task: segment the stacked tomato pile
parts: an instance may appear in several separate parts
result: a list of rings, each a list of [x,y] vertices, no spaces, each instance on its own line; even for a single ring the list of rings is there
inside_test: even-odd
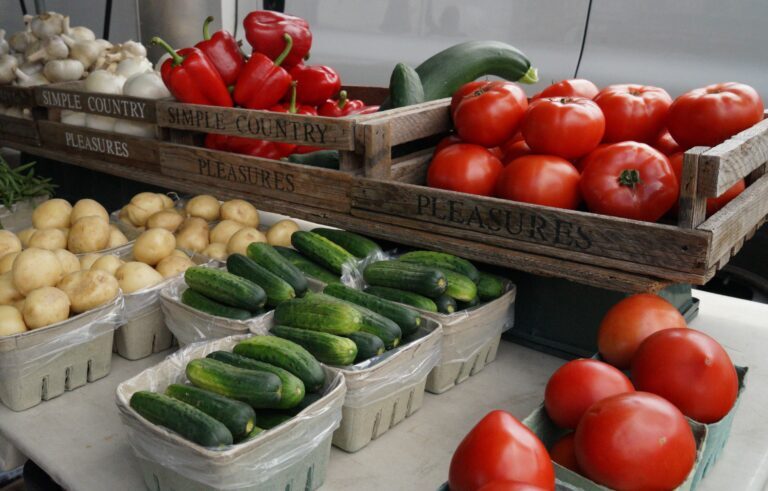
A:
[[[713,146],[759,122],[763,114],[763,101],[752,87],[737,83],[724,83],[693,90],[673,100],[663,88],[633,84],[613,85],[600,90],[589,80],[576,79],[557,82],[529,100],[518,84],[502,81],[476,81],[463,85],[452,97],[451,110],[455,132],[438,144],[428,172],[427,184],[432,187],[567,209],[577,209],[584,206],[591,212],[646,221],[656,221],[676,209],[682,174],[682,152],[695,146]],[[745,189],[741,180],[723,195],[708,201],[708,213],[712,214]]]

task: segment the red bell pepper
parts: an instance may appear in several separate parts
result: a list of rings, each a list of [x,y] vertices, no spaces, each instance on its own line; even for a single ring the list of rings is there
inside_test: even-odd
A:
[[[349,113],[350,114],[355,114],[359,115],[370,114],[378,112],[380,108],[380,106],[376,105],[372,105],[370,106],[365,106],[359,109],[354,110]]]
[[[249,156],[273,159],[278,159],[284,156],[283,153],[273,142],[269,141],[252,138],[236,136],[228,136],[228,151]]]
[[[299,84],[295,79],[291,84],[291,92],[290,102],[279,104],[270,109],[271,111],[292,114],[300,114],[316,116],[318,111],[313,107],[308,105],[297,105],[297,97]],[[318,147],[314,147],[287,143],[275,142],[275,145],[283,152],[285,156],[295,153],[307,153],[316,151],[321,149]]]
[[[365,107],[365,104],[360,100],[349,100],[347,97],[347,92],[344,90],[340,91],[338,100],[328,99],[318,107],[318,115],[330,117],[342,117],[350,114]]]
[[[209,25],[215,18],[210,16],[206,18],[203,27],[203,41],[198,42],[195,47],[203,51],[222,77],[224,83],[228,86],[233,85],[236,81],[245,61],[236,40],[232,34],[226,31],[222,30],[216,32],[211,36],[209,32]]]
[[[176,51],[159,37],[154,37],[151,44],[160,45],[172,56],[162,64],[161,71],[162,79],[173,96],[178,100],[186,103],[230,107],[234,105],[226,85],[215,67],[201,50],[193,47]]]
[[[233,93],[234,99],[239,105],[250,109],[267,109],[278,103],[288,91],[291,82],[291,78],[288,72],[280,66],[291,51],[293,46],[292,36],[284,34],[284,48],[281,54],[273,61],[262,53],[254,52],[243,68],[237,81]]]
[[[228,139],[228,135],[210,133],[206,135],[204,143],[205,148],[216,150],[227,150]]]
[[[243,22],[246,37],[254,52],[260,52],[274,61],[280,56],[284,47],[284,35],[289,34],[293,39],[294,47],[290,54],[285,57],[284,66],[290,68],[300,63],[309,53],[312,41],[312,35],[308,24],[304,19],[273,11],[266,11],[262,10],[252,12],[246,16]]]
[[[317,106],[323,103],[338,93],[341,86],[341,81],[339,75],[333,68],[326,66],[308,66],[300,64],[290,70],[290,74],[294,81],[298,81],[297,94],[297,99],[299,103]]]

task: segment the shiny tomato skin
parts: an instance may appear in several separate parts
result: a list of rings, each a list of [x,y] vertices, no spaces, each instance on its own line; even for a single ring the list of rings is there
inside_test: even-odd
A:
[[[578,98],[545,98],[534,101],[529,106],[524,118],[521,129],[524,139],[534,154],[556,155],[568,160],[580,157],[595,149],[602,139],[605,129],[605,119],[599,107],[591,99]]]
[[[503,161],[504,155],[502,148],[499,146],[494,146],[496,147],[487,148],[490,153],[501,161]]]
[[[462,141],[456,134],[451,134],[441,139],[438,143],[435,148],[434,154],[436,154],[446,147],[459,143],[462,143]]]
[[[730,411],[736,400],[738,392],[738,380],[736,371],[728,354],[717,341],[702,332],[691,329],[667,329],[649,336],[639,347],[632,360],[631,372],[639,390],[653,393],[662,397],[674,404],[683,414],[697,421],[708,424],[719,421]]]
[[[695,463],[696,453],[696,443],[692,430],[682,413],[673,404],[658,396],[645,392],[633,392],[610,397],[596,403],[586,412],[575,433],[575,451],[578,463],[585,476],[602,485],[620,491],[673,490],[684,481]]]
[[[547,491],[543,488],[530,484],[517,481],[503,480],[497,480],[484,485],[476,491]]]
[[[552,445],[549,451],[552,461],[576,473],[581,473],[578,464],[575,453],[575,448],[574,444],[575,438],[575,433],[571,432],[561,438]]]
[[[667,118],[667,127],[672,137],[681,147],[686,149],[696,146],[714,146],[761,121],[763,117],[763,101],[755,89],[750,86],[734,82],[727,82],[708,86],[690,91],[678,97],[670,107]]]
[[[741,179],[719,196],[712,198],[707,198],[706,205],[706,216],[709,217],[721,209],[740,194],[746,189],[746,183],[744,179]],[[684,153],[676,153],[669,157],[670,163],[679,181],[682,182],[682,173]]]
[[[476,81],[468,82],[457,89],[452,96],[451,100],[450,109],[451,116],[452,116],[456,108],[463,97],[479,89],[489,82],[486,80],[478,80]]]
[[[509,140],[500,147],[503,154],[502,162],[506,165],[517,158],[532,154],[531,150],[522,138],[518,140]]]
[[[550,378],[545,388],[544,405],[548,415],[557,426],[568,429],[575,429],[584,413],[592,404],[610,396],[627,392],[633,392],[634,388],[628,377],[616,368],[599,360],[591,359],[578,359],[569,362],[559,368]]]
[[[532,97],[532,100],[544,98],[567,97],[583,97],[589,99],[593,99],[599,92],[598,87],[591,81],[584,79],[566,79],[551,85]]]
[[[427,186],[478,195],[492,196],[499,175],[503,167],[500,161],[484,148],[477,145],[461,143],[449,146],[435,155],[428,169],[427,180]]]
[[[527,99],[523,90],[519,85],[509,82],[496,81],[489,82],[461,98],[452,114],[456,132],[463,141],[484,146],[488,148],[498,146],[510,139],[517,132],[528,105]]]
[[[620,142],[598,150],[595,155],[589,158],[582,172],[581,189],[583,197],[589,210],[596,213],[638,220],[654,222],[663,216],[677,202],[679,194],[679,184],[667,157],[662,153],[643,143],[631,142]]]
[[[667,112],[673,100],[665,90],[657,87],[632,84],[620,84],[609,86],[601,90],[593,100],[601,109],[605,117],[605,133],[602,141],[606,143],[629,141],[652,143],[664,127]]]
[[[601,321],[598,331],[598,350],[602,358],[608,363],[622,370],[630,367],[631,360],[640,344],[650,335],[663,329],[687,327],[685,319],[673,304],[657,295],[644,293],[629,296],[623,299],[610,308]]]
[[[555,156],[545,155],[527,155],[514,160],[507,164],[499,175],[496,188],[496,196],[504,199],[566,209],[576,209],[580,203],[579,185],[580,176],[578,170],[568,161]]]
[[[658,136],[652,146],[661,152],[668,156],[670,156],[676,153],[681,152],[685,150],[674,140],[668,130],[664,129]]]
[[[493,481],[508,480],[523,482],[551,491],[555,489],[554,469],[547,450],[535,434],[506,411],[494,410],[487,414],[463,439],[454,453],[449,468],[449,487],[451,491],[474,491]]]
[[[598,151],[611,145],[607,143],[600,143],[594,150],[582,157],[572,160],[573,164],[581,174],[589,161],[596,158]]]

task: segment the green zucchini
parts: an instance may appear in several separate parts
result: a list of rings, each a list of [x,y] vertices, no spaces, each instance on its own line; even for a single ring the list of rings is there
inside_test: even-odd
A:
[[[293,249],[285,247],[277,246],[275,248],[281,256],[282,256],[302,272],[306,276],[327,284],[340,283],[340,277],[321,266],[304,257],[300,253]]]
[[[458,301],[457,304],[457,310],[463,310],[471,308],[476,306],[480,304],[480,297],[478,294],[472,301],[468,302],[464,302]]]
[[[406,337],[416,331],[421,324],[421,318],[419,313],[410,308],[398,304],[380,297],[351,288],[341,284],[329,284],[324,288],[323,293],[339,298],[366,308],[394,321],[400,328],[403,336]]]
[[[445,294],[454,298],[454,299],[466,302],[470,302],[477,297],[477,286],[471,279],[464,275],[447,269],[440,269],[445,276],[447,281],[447,284]]]
[[[447,294],[444,294],[434,300],[437,306],[438,312],[445,314],[450,314],[454,313],[457,309],[457,303],[454,298]]]
[[[187,268],[184,274],[185,281],[191,289],[211,299],[232,307],[235,307],[251,311],[257,311],[266,304],[266,294],[262,288],[250,281],[222,270],[197,266]]]
[[[511,81],[518,81],[522,83],[534,83],[538,81],[537,72],[525,55],[515,48],[505,43],[494,41],[468,41],[448,48],[432,56],[417,67],[416,71],[420,78],[424,94],[424,102],[452,96],[461,85],[487,75],[493,75]]]
[[[437,297],[445,292],[447,284],[446,276],[438,269],[400,261],[382,261],[372,263],[365,268],[363,275],[366,282],[373,286],[381,286],[411,291],[432,298]]]
[[[181,295],[181,302],[186,305],[192,308],[211,315],[216,316],[239,320],[244,320],[253,317],[253,314],[247,310],[228,306],[212,300],[188,287]]]
[[[418,104],[424,102],[424,92],[419,75],[411,66],[403,63],[398,63],[395,67],[390,78],[389,95],[387,108],[395,108]]]
[[[276,251],[274,247],[266,243],[252,243],[246,248],[247,256],[261,266],[281,278],[293,287],[296,296],[303,296],[309,287],[305,276],[298,268]]]
[[[274,408],[280,405],[282,393],[282,385],[279,377],[270,372],[243,369],[215,360],[207,358],[191,360],[187,365],[186,370],[187,378],[196,386],[247,403],[256,408]]]
[[[274,318],[276,324],[319,331],[339,335],[343,335],[360,330],[363,324],[363,315],[351,305],[340,303],[331,297],[315,295],[309,295],[302,299],[295,299],[282,303],[275,309]]]
[[[305,256],[311,260],[325,267],[337,275],[342,275],[342,266],[348,263],[353,264],[357,261],[353,255],[340,246],[322,236],[312,232],[300,231],[292,233],[291,242],[294,247]]]
[[[273,335],[290,340],[306,348],[319,362],[335,365],[345,366],[353,363],[357,354],[357,348],[355,343],[350,339],[323,332],[311,331],[312,330],[276,325],[269,330]]]
[[[354,362],[358,363],[382,354],[385,350],[384,342],[378,337],[367,332],[361,332],[351,333],[347,337],[354,342],[357,347],[357,355]]]
[[[291,419],[294,415],[278,411],[259,411],[257,414],[257,424],[261,427],[267,429],[271,429]]]
[[[505,279],[499,276],[484,272],[481,271],[479,281],[477,285],[478,295],[482,301],[491,301],[503,295],[505,290]]]
[[[129,404],[135,411],[152,423],[169,429],[177,433],[185,439],[206,447],[218,447],[233,444],[233,436],[225,425],[202,411],[188,404],[165,395],[148,391],[138,391],[132,395]]]
[[[303,382],[297,377],[287,370],[279,367],[272,364],[250,358],[226,351],[216,351],[207,355],[207,357],[216,360],[244,369],[259,370],[269,372],[275,374],[280,380],[282,385],[281,400],[277,408],[290,408],[300,404],[305,395],[305,387]]]
[[[340,159],[338,150],[318,150],[318,151],[301,154],[292,154],[281,160],[285,160],[292,163],[311,166],[338,170],[340,167]]]
[[[265,431],[265,429],[258,426],[254,426],[250,433],[238,443],[243,443],[248,441],[254,438]]]
[[[447,269],[464,275],[470,278],[475,283],[479,281],[479,271],[471,262],[453,255],[445,253],[429,251],[411,251],[398,257],[398,260],[420,264],[424,266],[434,267],[443,270]]]
[[[207,390],[192,386],[179,384],[170,384],[165,391],[165,395],[186,403],[202,411],[225,425],[236,441],[246,437],[251,431],[255,424],[255,413],[252,407],[246,404]]]
[[[315,392],[323,387],[325,380],[325,373],[321,365],[307,350],[295,343],[275,336],[255,336],[237,344],[233,350],[236,354],[271,364],[284,369],[298,377],[304,384],[306,392]]]
[[[430,312],[438,312],[437,306],[432,299],[416,293],[387,287],[370,286],[365,288],[365,292],[391,301],[404,304]]]
[[[374,254],[382,252],[381,247],[375,242],[361,235],[342,230],[326,228],[316,228],[311,231],[322,236],[338,245],[356,257],[362,259]]]
[[[271,306],[275,306],[282,302],[296,297],[295,291],[291,285],[280,277],[271,272],[243,254],[231,254],[227,259],[226,264],[228,272],[244,278],[257,284],[263,288],[267,296],[267,304]]]

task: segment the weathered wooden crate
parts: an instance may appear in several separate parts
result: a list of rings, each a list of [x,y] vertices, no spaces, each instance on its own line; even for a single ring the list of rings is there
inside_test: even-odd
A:
[[[40,140],[36,122],[44,112],[36,108],[34,92],[34,88],[28,87],[6,86],[0,86],[0,105],[32,110],[31,119],[2,115],[0,115],[0,139],[15,141],[24,144],[36,146],[40,144]]]
[[[415,153],[404,159],[384,163],[376,169],[378,179],[356,178],[352,191],[351,216],[397,227],[401,230],[391,239],[413,244],[423,233],[425,242],[464,256],[525,270],[527,266],[515,256],[544,257],[562,261],[559,267],[578,269],[588,283],[610,285],[611,279],[606,271],[618,271],[671,282],[704,284],[729,260],[766,220],[768,213],[768,118],[712,149],[697,147],[685,153],[678,224],[650,223],[595,214],[584,211],[565,210],[430,188],[424,182],[431,155],[429,150]],[[393,145],[408,141],[413,130],[381,117],[362,124],[364,134],[381,133]],[[721,194],[742,178],[747,178],[748,187],[741,195],[711,217],[705,218],[706,199]],[[437,121],[420,124],[427,128],[443,128],[449,119],[448,110],[430,112]],[[529,270],[538,274],[542,271],[533,262]],[[596,281],[588,276],[601,276],[602,280]],[[435,243],[435,234],[443,238]]]

